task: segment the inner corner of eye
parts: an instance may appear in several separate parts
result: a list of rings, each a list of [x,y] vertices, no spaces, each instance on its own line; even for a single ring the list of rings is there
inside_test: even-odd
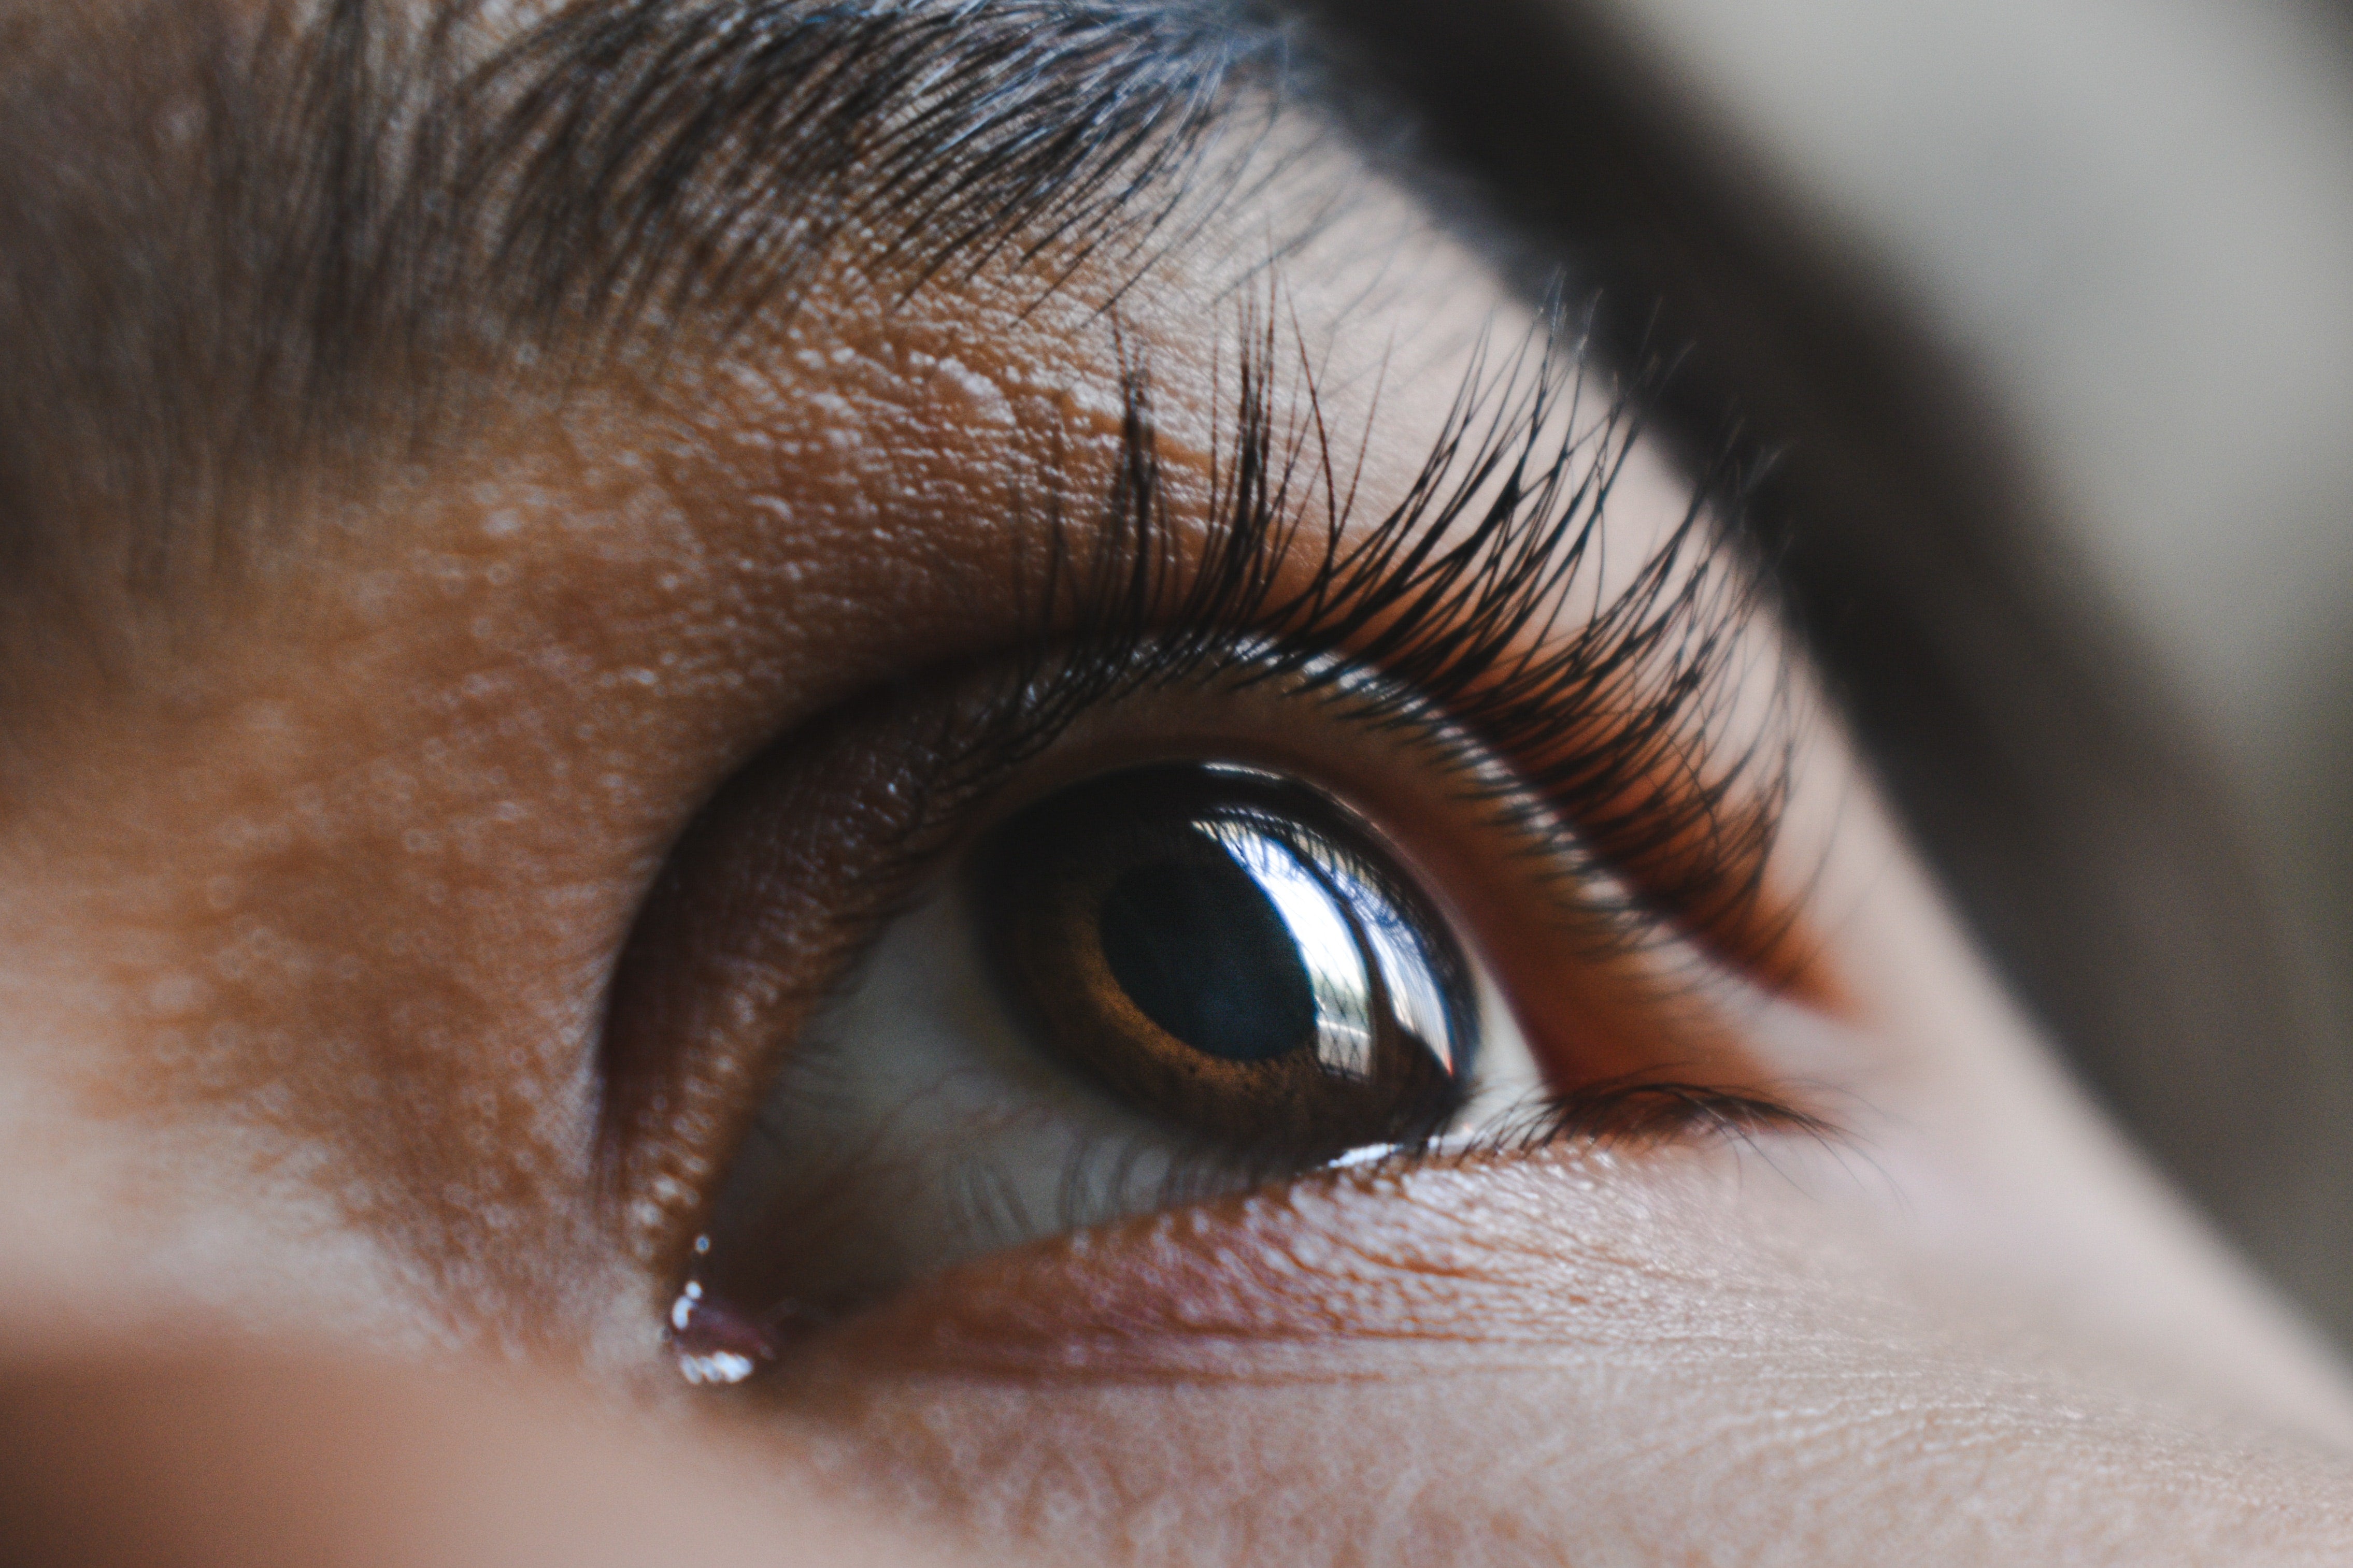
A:
[[[821,1322],[950,1263],[1039,1237],[1502,1123],[1542,1091],[1538,1073],[1494,984],[1430,895],[1353,812],[1301,781],[1250,766],[1186,762],[1113,770],[1028,805],[984,834],[932,894],[886,929],[846,991],[814,1020],[786,1058],[721,1193],[675,1327],[703,1366],[744,1367],[795,1325]]]

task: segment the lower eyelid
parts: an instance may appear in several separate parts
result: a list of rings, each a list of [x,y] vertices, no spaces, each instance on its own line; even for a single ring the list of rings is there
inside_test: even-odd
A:
[[[1378,1371],[1377,1346],[1409,1347],[1415,1373],[1481,1366],[1621,1334],[1647,1341],[1660,1292],[1704,1283],[1712,1263],[1746,1245],[1730,1235],[1751,1207],[1742,1168],[1760,1149],[1783,1174],[1806,1164],[1810,1140],[1766,1136],[1751,1148],[1682,1139],[1434,1158],[1382,1170],[1316,1173],[1277,1187],[1059,1237],[963,1265],[922,1282],[794,1350],[764,1397],[787,1402],[840,1375],[944,1376],[1024,1381],[1222,1383],[1358,1378]]]

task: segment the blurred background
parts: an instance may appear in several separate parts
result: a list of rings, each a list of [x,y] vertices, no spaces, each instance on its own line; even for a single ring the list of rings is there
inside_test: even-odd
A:
[[[1587,0],[1579,8],[1736,162],[1905,315],[1992,401],[2025,480],[2047,500],[2031,570],[2163,689],[2253,868],[2258,917],[2288,954],[2277,1010],[2235,1027],[2230,999],[2173,1045],[2114,1044],[2080,1063],[2097,1091],[2199,1199],[2343,1341],[2353,1337],[2353,9],[2314,0]],[[2114,914],[2162,930],[2168,890]]]

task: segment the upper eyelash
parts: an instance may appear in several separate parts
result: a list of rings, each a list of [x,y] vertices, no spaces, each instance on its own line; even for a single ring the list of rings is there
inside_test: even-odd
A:
[[[1788,789],[1794,731],[1783,727],[1724,754],[1712,724],[1737,633],[1760,606],[1762,578],[1727,542],[1741,469],[1727,458],[1703,474],[1685,518],[1618,594],[1565,629],[1557,609],[1598,552],[1610,481],[1640,427],[1630,394],[1614,388],[1591,424],[1553,419],[1560,399],[1586,396],[1585,371],[1555,309],[1500,371],[1479,356],[1406,500],[1366,529],[1354,528],[1355,480],[1339,470],[1305,353],[1301,413],[1286,426],[1275,418],[1277,336],[1271,313],[1244,316],[1229,422],[1216,445],[1205,549],[1189,563],[1180,553],[1176,505],[1162,481],[1147,365],[1123,350],[1120,470],[1100,508],[1065,511],[1049,489],[1033,554],[1016,581],[1032,626],[982,719],[955,721],[928,763],[929,821],[989,790],[1092,709],[1143,689],[1210,676],[1245,682],[1291,676],[1352,722],[1404,729],[1530,841],[1614,942],[1672,928],[1723,936],[1753,913]],[[1776,1131],[1831,1138],[1831,1125],[1763,1091],[1680,1081],[1670,1074],[1548,1088],[1487,1135],[1394,1149],[1380,1163],[1404,1166],[1547,1146],[1751,1139]],[[1566,736],[1581,742],[1558,766],[1521,779],[1535,806],[1489,791],[1451,732],[1467,731],[1475,749],[1515,763]],[[1303,586],[1284,589],[1275,571],[1303,542],[1319,554]],[[1614,883],[1632,889],[1623,908],[1593,908],[1591,889]],[[919,879],[882,875],[871,884],[912,900]],[[918,832],[907,845],[912,862],[927,859],[938,840]],[[1679,788],[1642,788],[1667,758]],[[1690,844],[1662,878],[1654,858]],[[1171,1200],[1198,1172],[1172,1170]]]
[[[1206,542],[1188,560],[1161,464],[1148,363],[1122,342],[1120,468],[1099,510],[1074,519],[1049,492],[1037,548],[1017,571],[1033,631],[989,717],[952,749],[966,779],[1000,776],[1097,705],[1148,688],[1210,678],[1245,685],[1284,678],[1352,722],[1410,734],[1551,871],[1564,905],[1610,942],[1631,942],[1672,928],[1750,961],[1769,985],[1788,916],[1763,909],[1767,873],[1792,783],[1798,732],[1787,670],[1777,673],[1769,710],[1728,748],[1720,729],[1745,626],[1760,612],[1766,574],[1731,543],[1746,469],[1727,448],[1696,480],[1685,516],[1618,592],[1571,621],[1578,584],[1598,570],[1609,492],[1641,427],[1633,392],[1614,386],[1590,418],[1588,371],[1557,304],[1499,366],[1482,346],[1405,500],[1367,527],[1356,523],[1356,474],[1337,465],[1309,353],[1299,344],[1300,398],[1288,420],[1276,416],[1280,338],[1271,309],[1242,311],[1233,394],[1213,447]],[[1509,789],[1471,764],[1470,751],[1505,761]],[[1278,575],[1304,549],[1314,566],[1295,588]]]

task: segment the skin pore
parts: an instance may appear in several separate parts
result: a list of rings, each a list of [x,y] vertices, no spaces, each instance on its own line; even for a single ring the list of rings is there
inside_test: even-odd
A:
[[[398,424],[400,381],[334,405],[378,426],[302,437],[259,479],[244,454],[167,510],[138,488],[12,470],[43,588],[7,605],[0,773],[0,1491],[48,1562],[187,1560],[636,1560],[687,1547],[706,1561],[1458,1562],[2330,1561],[2353,1539],[2352,1408],[2337,1372],[2185,1217],[2079,1102],[1945,917],[1828,719],[1807,704],[1774,876],[1832,985],[1810,999],[1727,983],[1726,1087],[1776,1087],[1834,1129],[1586,1139],[1324,1173],[972,1258],[835,1322],[738,1390],[688,1388],[661,1335],[684,1256],[768,1074],[876,929],[859,875],[896,819],[842,807],[759,889],[756,1004],[733,1025],[643,1047],[699,1062],[698,1098],[660,1123],[610,1115],[607,1013],[666,866],[733,780],[782,840],[811,801],[889,801],[923,760],[860,740],[875,790],[807,761],[872,700],[1016,655],[1038,635],[1016,521],[1113,492],[1125,454],[1122,378],[1145,364],[1175,539],[1208,538],[1238,351],[1251,320],[1279,322],[1279,398],[1323,419],[1357,528],[1400,504],[1472,368],[1540,326],[1399,184],[1369,170],[1303,105],[1259,122],[1242,91],[1158,228],[1092,247],[1046,210],[966,267],[907,250],[882,208],[858,205],[751,311],[713,289],[598,356],[543,350],[596,324],[563,289],[538,332],[475,324],[443,341],[434,420]],[[1208,704],[1101,718],[1037,760],[1028,787],[1127,745],[1217,744],[1355,781],[1320,733]],[[1608,502],[1597,604],[1687,514],[1692,489],[1662,447],[1641,444]],[[106,79],[124,20],[8,19],[15,104]],[[1524,1013],[1575,1010],[1592,972],[1568,961],[1509,966]],[[484,14],[469,58],[586,5]],[[1387,761],[1356,792],[1451,809]],[[817,175],[783,159],[735,199],[770,202]],[[63,153],[39,144],[29,176],[70,211]],[[1788,668],[1771,626],[1742,623],[1751,669]],[[658,31],[710,7],[638,6]],[[1716,717],[1753,733],[1754,700]]]

